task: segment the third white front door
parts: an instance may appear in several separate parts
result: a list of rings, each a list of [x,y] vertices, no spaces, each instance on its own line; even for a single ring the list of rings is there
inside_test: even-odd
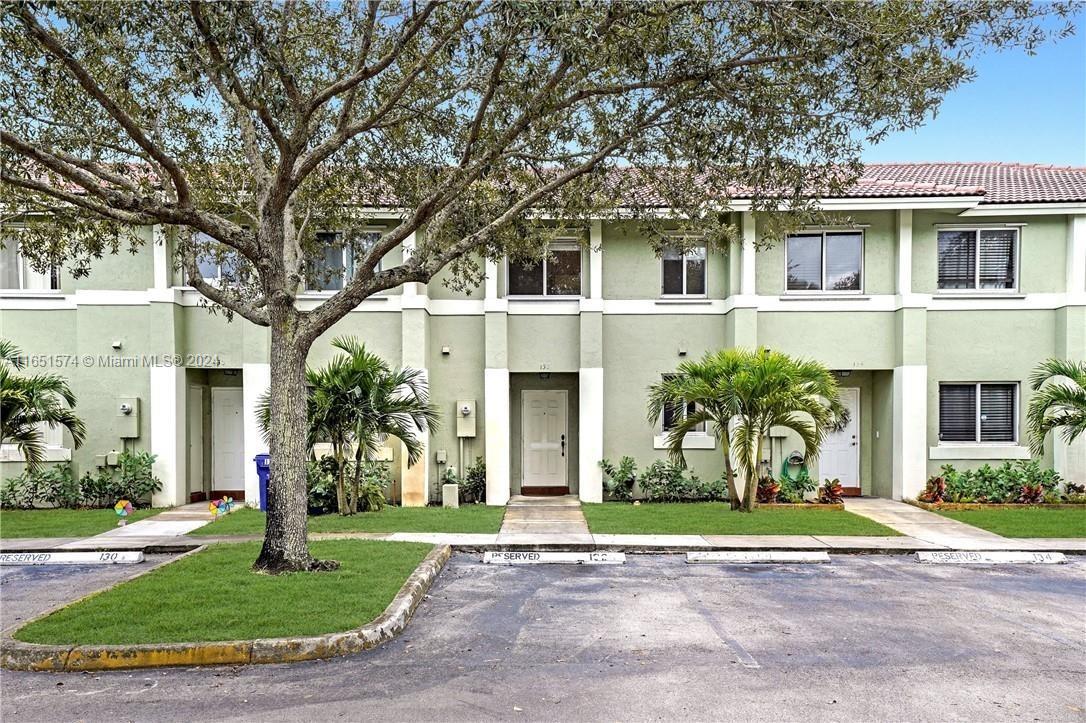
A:
[[[522,427],[523,445],[522,449],[523,487],[567,487],[567,452],[568,448],[567,415],[567,392],[563,390],[524,390],[522,394]]]
[[[823,479],[837,479],[844,488],[860,488],[861,484],[859,475],[860,447],[859,433],[860,427],[860,388],[844,387],[840,389],[840,401],[848,408],[850,416],[848,424],[841,431],[828,434],[824,440],[819,458],[819,476]]]

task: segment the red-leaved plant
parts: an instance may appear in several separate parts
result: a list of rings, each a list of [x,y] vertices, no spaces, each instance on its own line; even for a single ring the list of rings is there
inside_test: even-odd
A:
[[[943,476],[932,476],[928,481],[925,490],[919,496],[920,501],[928,503],[939,503],[945,501],[946,487],[946,482]]]
[[[778,494],[780,490],[780,484],[767,475],[759,478],[756,496],[757,501],[762,504],[772,504],[777,502]]]
[[[1045,488],[1041,485],[1032,485],[1026,484],[1021,487],[1020,494],[1016,502],[1024,504],[1042,504],[1045,500]]]
[[[843,489],[838,479],[829,480],[828,478],[818,490],[818,502],[824,504],[836,504],[842,502],[843,494]]]

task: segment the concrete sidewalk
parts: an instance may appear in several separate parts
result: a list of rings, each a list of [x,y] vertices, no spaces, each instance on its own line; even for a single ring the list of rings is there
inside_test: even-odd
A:
[[[530,497],[515,495],[510,498],[497,539],[498,544],[547,544],[553,541],[560,544],[591,545],[593,541],[577,497],[572,495],[549,497]]]
[[[877,498],[845,498],[844,504],[846,510],[889,527],[902,534],[944,548],[962,550],[985,550],[1038,549],[1037,540],[1028,540],[1007,538],[992,532],[966,524],[900,501]]]
[[[107,549],[116,550],[141,549],[161,543],[165,540],[174,540],[213,521],[214,517],[209,511],[207,502],[199,502],[168,509],[154,516],[87,538],[68,542],[57,546],[61,550],[92,550]]]

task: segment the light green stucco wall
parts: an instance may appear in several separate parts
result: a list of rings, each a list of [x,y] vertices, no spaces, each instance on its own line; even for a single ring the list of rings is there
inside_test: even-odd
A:
[[[603,296],[609,299],[655,299],[661,296],[662,273],[661,260],[653,251],[650,241],[633,222],[612,222],[602,224],[604,243],[602,253],[602,260],[605,271],[603,277]],[[721,250],[709,250],[707,257],[707,297],[712,298],[725,298],[728,285],[728,254]]]

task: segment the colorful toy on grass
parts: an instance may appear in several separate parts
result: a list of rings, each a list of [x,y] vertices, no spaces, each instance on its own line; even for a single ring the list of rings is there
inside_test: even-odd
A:
[[[115,512],[120,518],[117,526],[125,526],[127,522],[126,518],[133,512],[133,507],[130,501],[121,498],[116,504],[114,508]]]
[[[209,504],[209,511],[216,516],[223,515],[230,511],[235,506],[232,497],[224,496],[223,498],[210,501]]]

